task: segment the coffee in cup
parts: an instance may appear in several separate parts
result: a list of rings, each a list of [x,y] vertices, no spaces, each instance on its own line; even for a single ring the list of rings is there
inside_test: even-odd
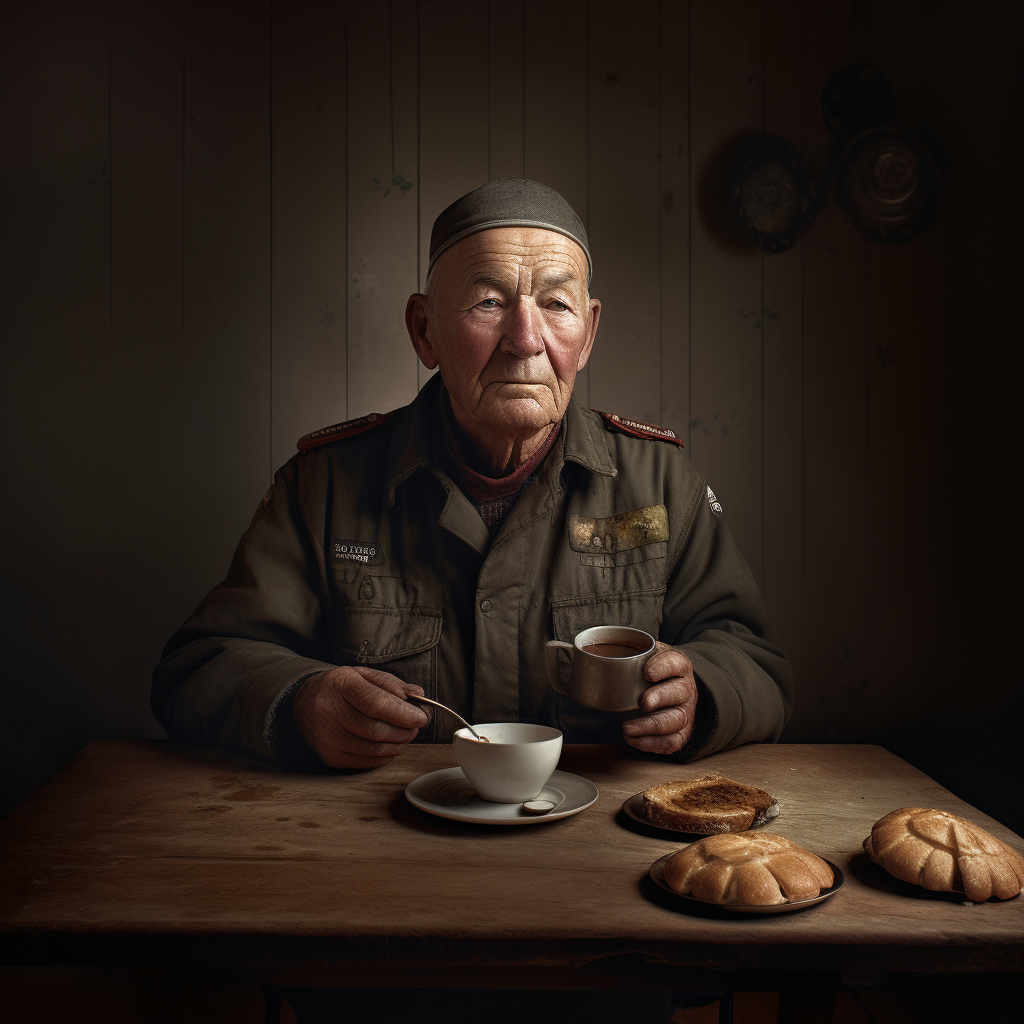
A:
[[[655,651],[656,643],[651,635],[639,629],[621,626],[596,626],[579,632],[572,643],[554,640],[546,644],[546,660],[549,682],[554,689],[581,704],[594,709],[617,712],[635,710],[639,707],[639,698],[651,684],[644,674],[644,666]],[[563,688],[558,671],[558,655],[560,648],[569,651],[572,663],[568,685]]]

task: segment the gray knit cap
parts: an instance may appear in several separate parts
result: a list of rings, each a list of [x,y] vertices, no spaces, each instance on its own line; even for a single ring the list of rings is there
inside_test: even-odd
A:
[[[442,254],[458,241],[476,232],[492,228],[515,226],[535,227],[561,233],[576,242],[585,252],[588,263],[588,288],[593,267],[587,234],[582,222],[564,198],[554,189],[534,181],[518,179],[504,179],[489,182],[456,200],[436,218],[432,230],[429,254],[428,277]]]

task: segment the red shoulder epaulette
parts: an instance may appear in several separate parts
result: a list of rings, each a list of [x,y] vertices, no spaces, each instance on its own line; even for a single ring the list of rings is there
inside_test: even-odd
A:
[[[624,418],[616,414],[610,414],[596,410],[592,410],[602,417],[608,430],[619,432],[634,437],[665,441],[683,448],[685,443],[671,430],[660,426]]]
[[[323,444],[351,437],[371,430],[383,424],[390,414],[372,413],[362,417],[320,429],[304,436],[297,443],[297,448],[301,453]]]

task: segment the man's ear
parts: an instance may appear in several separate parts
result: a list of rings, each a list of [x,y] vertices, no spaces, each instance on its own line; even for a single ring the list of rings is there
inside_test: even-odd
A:
[[[596,336],[599,323],[601,308],[601,304],[598,299],[588,299],[590,318],[588,337],[578,359],[577,372],[585,366],[591,353]]]
[[[429,370],[436,368],[438,364],[437,356],[429,337],[429,300],[427,296],[421,293],[414,293],[408,300],[405,317],[407,329],[414,348],[423,365]]]

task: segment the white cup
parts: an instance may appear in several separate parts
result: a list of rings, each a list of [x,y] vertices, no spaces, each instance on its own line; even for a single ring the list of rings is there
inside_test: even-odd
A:
[[[498,803],[518,803],[534,799],[538,796],[555,769],[560,755],[563,737],[561,731],[551,727],[526,723],[493,723],[474,726],[475,731],[489,741],[483,742],[474,739],[468,729],[459,729],[454,736],[454,748],[462,770],[481,798]]]

